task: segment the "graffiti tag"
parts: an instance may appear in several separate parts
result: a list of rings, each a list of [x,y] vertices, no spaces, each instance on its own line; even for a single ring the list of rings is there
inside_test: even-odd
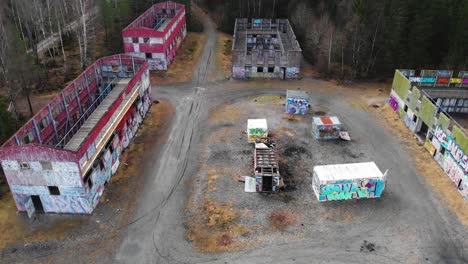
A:
[[[392,108],[395,112],[399,110],[399,104],[397,99],[392,95],[391,95],[389,99],[389,103]]]

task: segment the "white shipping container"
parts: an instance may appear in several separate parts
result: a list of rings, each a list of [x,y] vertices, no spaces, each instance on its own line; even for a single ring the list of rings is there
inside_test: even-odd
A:
[[[312,187],[319,201],[344,200],[351,199],[372,198],[376,198],[380,197],[385,187],[387,171],[383,174],[374,162],[367,162],[363,163],[343,164],[319,166],[314,166],[313,175]]]

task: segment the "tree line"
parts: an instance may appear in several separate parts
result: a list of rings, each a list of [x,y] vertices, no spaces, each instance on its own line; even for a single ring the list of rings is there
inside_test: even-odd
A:
[[[352,79],[382,77],[390,76],[396,68],[433,69],[452,69],[456,71],[466,69],[468,62],[468,0],[427,0],[423,2],[415,0],[222,0],[202,0],[205,7],[215,15],[222,31],[232,33],[235,18],[244,17],[288,18],[293,27],[306,59],[315,65],[317,70],[324,74],[342,78]]]
[[[0,0],[0,125],[0,145],[10,134],[11,130],[16,130],[22,123],[25,117],[17,111],[16,103],[19,98],[26,98],[29,106],[29,117],[34,114],[31,101],[31,95],[36,92],[55,90],[63,88],[67,82],[71,80],[98,57],[123,52],[121,34],[121,30],[155,3],[164,1],[160,0]],[[200,31],[200,27],[196,28],[191,27],[190,0],[183,0],[178,2],[186,5],[188,29]]]

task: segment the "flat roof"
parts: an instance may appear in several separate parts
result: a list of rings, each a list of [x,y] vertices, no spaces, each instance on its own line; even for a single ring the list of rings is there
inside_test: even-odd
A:
[[[306,91],[298,90],[287,90],[287,98],[292,98],[305,99],[309,99],[309,96],[307,92]]]
[[[362,163],[340,164],[334,165],[314,166],[314,172],[320,182],[330,182],[344,180],[367,179],[372,179],[374,178],[381,179],[385,178],[383,174],[374,162],[366,162]]]
[[[329,116],[331,117],[325,116],[321,116],[323,117],[313,117],[313,122],[317,125],[337,125],[341,124],[340,120],[335,116]]]
[[[248,122],[247,127],[250,128],[267,128],[267,120],[265,119],[248,119]]]
[[[96,125],[107,112],[117,99],[122,93],[128,85],[132,78],[123,78],[118,80],[115,86],[99,105],[93,112],[86,120],[75,135],[73,135],[72,139],[65,145],[64,149],[75,151],[79,149],[81,145],[86,139],[90,134]]]

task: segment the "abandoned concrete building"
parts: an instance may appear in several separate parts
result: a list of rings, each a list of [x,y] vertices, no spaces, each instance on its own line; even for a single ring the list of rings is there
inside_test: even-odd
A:
[[[389,102],[393,110],[398,113],[405,124],[424,144],[425,148],[441,167],[453,182],[457,189],[464,198],[468,201],[468,133],[466,129],[468,122],[468,71],[461,71],[457,74],[448,70],[424,70],[420,71],[410,70],[396,70],[393,81]]]
[[[115,55],[99,59],[56,96],[9,139],[0,149],[0,162],[19,211],[27,211],[29,216],[36,212],[71,213],[88,214],[92,213],[103,193],[104,187],[118,168],[120,155],[123,149],[129,145],[152,102],[148,65],[146,60],[125,55]]]
[[[233,78],[241,79],[252,78],[266,78],[295,79],[299,77],[302,52],[288,19],[251,19],[244,18],[235,20],[234,38],[232,50],[232,60],[233,64],[232,73]]]
[[[154,5],[146,11],[123,30],[122,33],[124,49],[125,53],[131,55],[147,59],[150,70],[167,70],[169,66],[175,58],[176,53],[187,33],[186,20],[186,14],[184,5],[169,1],[165,1]]]

